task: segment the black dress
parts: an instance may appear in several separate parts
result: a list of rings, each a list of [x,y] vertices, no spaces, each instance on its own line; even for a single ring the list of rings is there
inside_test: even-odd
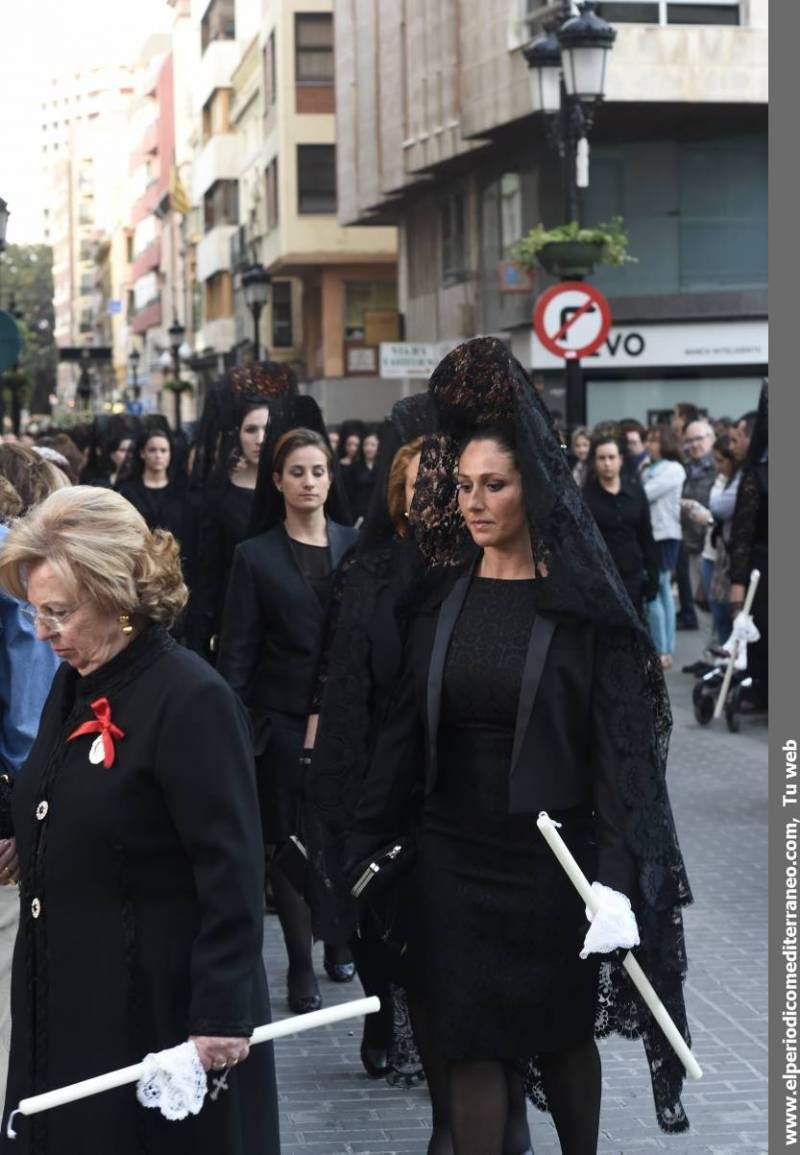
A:
[[[166,486],[155,488],[146,486],[142,477],[129,479],[120,485],[118,492],[130,502],[140,513],[151,530],[159,528],[167,530],[173,534],[180,543],[183,539],[186,494],[184,482],[177,479],[170,480]]]
[[[5,1117],[20,1099],[140,1061],[146,1053],[178,1045],[191,1034],[247,1037],[255,1026],[270,1020],[270,1008],[261,952],[263,925],[263,857],[247,716],[229,688],[207,664],[172,641],[162,629],[152,625],[115,658],[84,678],[63,664],[56,676],[29,759],[14,785],[13,813],[21,870],[21,914],[12,975],[12,1035]],[[18,1122],[19,1139],[8,1141],[3,1125],[0,1152],[18,1155],[279,1155],[275,1078],[271,1045],[260,1045],[229,1076],[230,1091],[206,1102],[198,1116],[174,1123],[139,1105],[132,1085]],[[68,739],[78,726],[95,718],[91,703],[107,698],[113,722],[122,730],[111,767],[89,756],[96,740],[90,733]]]
[[[619,493],[608,492],[596,479],[584,485],[583,495],[610,552],[633,604],[640,616],[644,610],[644,603],[657,596],[659,579],[659,556],[653,536],[649,503],[639,482],[622,477]]]
[[[509,814],[509,772],[526,651],[536,611],[536,582],[474,578],[454,630],[445,667],[439,737],[439,771],[435,789],[427,796],[420,832],[417,883],[426,940],[425,971],[431,1005],[448,1060],[453,1062],[479,1060],[521,1060],[534,1053],[568,1049],[593,1034],[598,968],[597,955],[585,961],[578,958],[587,926],[583,904],[536,827],[536,814]],[[588,878],[597,877],[591,806],[550,815],[565,820],[562,832]]]

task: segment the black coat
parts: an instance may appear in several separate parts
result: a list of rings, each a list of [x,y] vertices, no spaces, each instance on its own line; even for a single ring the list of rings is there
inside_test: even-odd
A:
[[[596,647],[603,644],[602,632],[590,622],[567,616],[538,612],[530,638],[520,694],[509,777],[509,813],[564,810],[590,802],[596,811],[598,842],[598,880],[635,898],[637,891],[635,863],[623,845],[624,805],[615,785],[618,776],[617,759],[610,733],[609,699],[599,678],[594,677]],[[440,606],[432,605],[418,613],[412,624],[404,671],[376,744],[356,818],[349,859],[355,863],[394,836],[407,818],[409,800],[417,790],[429,794],[437,787],[438,735],[444,670],[449,645],[472,578],[471,571],[463,574]]]
[[[652,600],[658,592],[659,578],[659,557],[653,536],[649,504],[642,486],[637,482],[622,477],[620,493],[613,494],[604,489],[597,481],[590,481],[583,490],[583,496],[596,521],[635,607],[640,611],[643,601]]]
[[[105,666],[83,678],[65,664],[57,673],[33,748],[14,790],[14,822],[22,870],[21,915],[12,976],[13,1025],[6,1114],[21,1098],[140,1061],[147,1052],[175,1046],[192,1034],[246,1036],[270,1015],[262,956],[263,855],[248,720],[232,692],[205,662],[175,644],[161,628],[152,626]],[[244,1155],[277,1155],[279,1147],[273,1060],[269,1046],[259,1046],[230,1077],[231,1090],[183,1122],[168,1122],[156,1111],[139,1106],[133,1085],[17,1123],[21,1138],[11,1144],[2,1132],[0,1151],[16,1155]],[[112,767],[91,762],[92,734],[67,739],[79,725],[95,718],[90,703],[107,698],[114,723],[123,731]]]
[[[251,712],[256,732],[256,753],[261,753],[260,723],[273,711],[305,717],[309,711],[325,610],[296,561],[283,523],[268,531],[244,542],[236,547],[222,622],[218,668]],[[332,567],[336,567],[357,537],[357,531],[329,520],[327,524]]]

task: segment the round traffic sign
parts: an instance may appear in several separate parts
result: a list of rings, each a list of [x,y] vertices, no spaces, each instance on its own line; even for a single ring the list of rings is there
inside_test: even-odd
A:
[[[533,326],[540,342],[549,352],[566,359],[577,359],[594,353],[607,337],[611,323],[611,313],[607,298],[594,286],[578,281],[565,281],[550,287],[537,300],[533,317]]]

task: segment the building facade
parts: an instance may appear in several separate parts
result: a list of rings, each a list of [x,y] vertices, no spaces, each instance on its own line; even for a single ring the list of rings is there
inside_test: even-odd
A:
[[[585,363],[589,422],[616,416],[656,417],[682,399],[718,414],[752,409],[767,360],[766,229],[767,113],[767,0],[714,0],[710,3],[616,0],[597,9],[618,31],[609,66],[607,99],[598,111],[591,139],[590,184],[583,197],[582,218],[587,225],[623,216],[637,263],[600,271],[591,278],[609,297],[614,322],[605,347]],[[537,273],[530,291],[507,292],[499,274],[516,241],[539,221],[550,227],[563,222],[559,161],[539,116],[534,116],[522,44],[540,35],[555,6],[532,0],[413,0],[391,7],[374,0],[342,0],[336,6],[339,214],[344,223],[375,220],[398,224],[400,239],[400,298],[408,341],[453,342],[482,332],[502,335],[527,367],[539,376],[553,408],[564,411],[563,365],[538,346],[530,322],[536,298],[553,280]]]

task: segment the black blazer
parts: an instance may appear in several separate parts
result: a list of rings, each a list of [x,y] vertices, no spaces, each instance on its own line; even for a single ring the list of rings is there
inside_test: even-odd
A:
[[[308,713],[325,610],[296,562],[283,523],[236,546],[222,622],[218,668],[249,709],[255,725],[258,746],[259,722],[272,711],[300,715]],[[327,525],[332,567],[336,567],[357,537],[357,531],[328,520]]]
[[[634,862],[624,847],[625,806],[618,789],[619,763],[611,738],[611,701],[595,672],[595,648],[602,643],[602,631],[589,621],[539,611],[535,619],[523,672],[509,776],[509,812],[535,814],[591,804],[596,812],[600,881],[632,896],[636,893]],[[385,725],[380,732],[356,816],[352,858],[356,861],[396,835],[408,813],[409,798],[420,788],[427,796],[436,788],[438,772],[438,735],[444,670],[449,645],[472,579],[471,571],[462,575],[442,603],[419,613],[413,622],[404,667]]]

